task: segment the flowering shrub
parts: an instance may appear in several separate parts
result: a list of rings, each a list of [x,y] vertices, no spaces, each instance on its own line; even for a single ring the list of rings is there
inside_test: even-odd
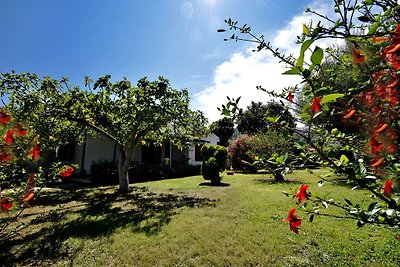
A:
[[[39,164],[41,153],[41,146],[39,143],[39,137],[22,124],[13,120],[9,112],[1,108],[0,113],[0,136],[3,136],[0,146],[0,189],[1,195],[0,199],[1,207],[1,213],[6,213],[6,216],[0,225],[0,239],[8,237],[11,232],[6,231],[11,222],[15,221],[24,209],[33,205],[34,199],[38,194],[47,181],[56,179],[59,177],[69,177],[74,170],[72,166],[65,166],[61,167],[60,163],[55,163],[52,167],[45,169]]]
[[[251,37],[249,39],[233,34],[230,39],[257,42],[257,51],[267,50],[290,68],[285,74],[302,76],[304,86],[287,89],[281,94],[269,92],[273,96],[286,99],[289,106],[297,109],[305,127],[292,130],[306,142],[303,146],[304,153],[314,157],[317,161],[331,168],[333,173],[347,178],[349,183],[370,192],[374,200],[366,208],[347,199],[343,201],[322,198],[307,191],[309,185],[302,185],[298,191],[293,194],[300,208],[310,214],[310,222],[319,214],[329,215],[328,211],[323,211],[319,208],[335,207],[346,211],[348,216],[358,220],[358,227],[367,224],[400,226],[400,202],[397,185],[400,169],[398,150],[399,113],[399,80],[397,72],[400,68],[400,19],[398,15],[399,7],[394,1],[368,0],[363,1],[341,0],[333,0],[334,10],[337,16],[332,18],[309,9],[306,11],[317,16],[325,22],[303,24],[303,33],[297,40],[301,46],[298,58],[283,55],[261,37],[255,36],[248,25],[237,27],[237,22],[230,19],[226,21],[230,29]],[[350,49],[338,55],[329,48],[325,50],[315,45],[319,39],[342,38],[346,40]],[[302,220],[295,213],[294,207],[285,221],[289,222],[291,230],[297,233]],[[223,110],[224,115],[230,112],[226,107],[236,108],[236,102],[233,98]],[[324,175],[319,178],[320,185],[328,181]],[[311,52],[309,62],[305,61],[307,52]],[[340,148],[333,153],[332,147]],[[345,78],[347,85],[341,84]],[[341,123],[334,122],[338,118]]]

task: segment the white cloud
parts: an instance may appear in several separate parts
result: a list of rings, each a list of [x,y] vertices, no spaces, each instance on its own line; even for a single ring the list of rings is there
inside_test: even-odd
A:
[[[286,70],[282,64],[267,51],[258,52],[252,52],[253,48],[249,47],[244,51],[233,54],[230,59],[217,66],[214,71],[211,85],[204,87],[204,89],[194,95],[194,108],[202,110],[211,122],[221,118],[220,112],[216,109],[227,102],[226,96],[236,98],[241,96],[240,107],[244,108],[253,101],[259,101],[266,102],[271,100],[270,96],[263,92],[256,89],[257,85],[267,89],[281,92],[283,88],[296,85],[300,81],[300,77],[291,75],[281,75]],[[281,51],[287,54],[298,54],[299,48],[295,43],[296,37],[302,33],[302,24],[307,23],[313,18],[311,14],[307,14],[303,13],[293,17],[284,28],[276,31],[275,37],[271,42],[274,47],[279,47]],[[318,11],[324,14],[330,10],[327,4],[317,0],[313,6]],[[323,48],[328,45],[326,41],[317,44]],[[314,22],[319,20],[314,17]]]

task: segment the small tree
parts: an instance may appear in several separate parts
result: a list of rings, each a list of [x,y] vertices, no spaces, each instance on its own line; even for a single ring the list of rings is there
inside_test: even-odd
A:
[[[78,87],[72,87],[65,78],[59,81],[48,77],[41,79],[36,75],[30,74],[22,74],[8,73],[0,75],[0,88],[3,93],[9,93],[9,107],[25,121],[31,120],[33,126],[40,125],[39,131],[52,133],[59,128],[48,128],[47,121],[56,121],[58,125],[68,123],[89,129],[92,134],[97,133],[117,145],[120,157],[118,167],[120,192],[129,192],[129,181],[128,172],[135,146],[145,139],[149,139],[159,145],[166,139],[181,147],[187,145],[198,134],[204,132],[206,119],[200,111],[193,111],[189,109],[189,98],[187,90],[179,91],[171,88],[167,79],[160,77],[154,81],[150,81],[145,78],[140,79],[135,87],[126,79],[112,83],[108,74],[94,82],[86,77],[85,82],[86,90],[82,90]]]
[[[217,145],[204,145],[201,149],[202,156],[203,160],[202,167],[202,175],[205,180],[211,180],[211,183],[215,185],[220,183],[221,179],[220,172],[226,170],[227,161],[227,157],[228,153],[225,147]]]
[[[294,142],[291,136],[286,136],[282,133],[272,129],[265,132],[256,134],[244,141],[248,148],[248,153],[254,156],[257,161],[255,163],[259,168],[263,168],[269,171],[277,182],[284,181],[284,175],[290,171],[290,167],[295,163],[294,148]]]
[[[256,156],[249,153],[249,146],[247,142],[250,138],[250,136],[246,134],[245,135],[241,135],[236,138],[237,139],[231,140],[229,141],[228,152],[231,164],[231,167],[235,169],[241,169],[244,171],[248,171],[252,173],[257,171],[256,166],[253,165],[253,162],[256,160],[254,156]],[[244,163],[244,162],[248,162],[249,164]]]

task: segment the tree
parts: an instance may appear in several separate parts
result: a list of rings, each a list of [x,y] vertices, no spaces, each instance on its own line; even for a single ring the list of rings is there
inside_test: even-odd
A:
[[[142,77],[135,87],[126,79],[112,83],[109,75],[101,77],[95,82],[86,77],[85,82],[86,90],[82,90],[78,87],[72,87],[64,77],[60,81],[47,77],[40,79],[37,75],[29,74],[4,73],[0,77],[0,87],[3,93],[9,93],[9,108],[16,112],[20,118],[26,121],[33,120],[32,126],[41,125],[40,132],[60,132],[57,128],[49,128],[46,121],[55,121],[55,126],[67,123],[78,127],[75,129],[90,129],[90,133],[99,134],[117,145],[119,153],[118,171],[119,175],[119,192],[127,192],[129,188],[129,180],[128,173],[134,148],[144,140],[151,140],[156,144],[162,144],[163,141],[168,140],[181,147],[186,145],[197,135],[205,131],[204,125],[206,120],[201,111],[193,111],[189,109],[189,98],[187,90],[179,91],[171,88],[167,79],[160,77],[154,82]]]
[[[211,131],[220,138],[218,144],[226,147],[228,144],[229,139],[231,138],[234,132],[234,126],[233,119],[226,117],[223,118],[212,123],[210,127]]]
[[[310,222],[317,215],[322,213],[321,207],[334,207],[347,211],[347,216],[358,220],[357,225],[361,227],[366,224],[385,225],[396,227],[400,226],[400,206],[398,190],[394,185],[398,182],[400,157],[398,153],[399,97],[400,80],[398,74],[400,67],[400,23],[399,6],[395,0],[369,0],[360,1],[352,0],[333,0],[334,10],[337,16],[333,18],[310,9],[306,11],[314,14],[325,22],[303,24],[303,33],[298,38],[300,52],[297,58],[282,54],[261,36],[254,35],[249,25],[237,26],[238,22],[228,19],[229,30],[238,31],[226,40],[247,41],[257,44],[257,51],[267,50],[290,68],[284,74],[301,76],[304,87],[301,101],[295,102],[293,96],[296,92],[296,86],[278,96],[287,100],[290,105],[300,106],[302,119],[306,127],[297,133],[307,143],[298,145],[306,152],[310,152],[318,157],[318,161],[332,168],[333,172],[348,179],[348,183],[366,190],[373,195],[374,201],[367,207],[363,207],[361,203],[353,203],[349,200],[339,201],[332,198],[324,198],[307,191],[309,185],[302,185],[296,195],[298,205],[306,212],[310,213]],[[317,45],[319,39],[340,38],[350,41],[353,46],[347,61],[338,60],[334,65],[340,69],[345,67],[347,63],[353,66],[351,74],[360,78],[360,83],[354,83],[355,87],[345,91],[339,86],[335,86],[335,76],[326,72],[322,65],[327,51]],[[347,134],[337,128],[321,127],[316,119],[323,114],[337,116],[346,122],[359,119],[361,127]],[[290,229],[297,233],[301,220],[292,208],[287,219],[290,225]],[[353,152],[353,157],[348,157],[344,152],[338,159],[326,148],[339,145],[342,150]],[[371,54],[361,46],[366,41],[374,43],[382,43],[382,49]],[[222,113],[236,112],[238,100],[228,99],[229,103],[223,106]],[[325,176],[319,176],[319,185],[328,182]],[[319,83],[320,77],[327,77],[329,82]],[[301,204],[308,200],[314,205]],[[225,32],[222,28],[219,32]]]
[[[246,110],[238,114],[236,118],[237,128],[241,134],[249,134],[249,135],[264,131],[271,127],[273,123],[280,121],[291,128],[295,128],[295,119],[291,114],[283,105],[278,103],[272,102],[267,103],[266,105],[260,102],[253,102],[252,100],[251,105],[247,106]],[[268,117],[276,117],[276,121],[272,122],[268,120]]]
[[[267,107],[263,103],[259,102],[254,102],[252,101],[250,105],[245,108],[247,109],[238,114],[236,118],[237,128],[240,133],[245,134],[253,134],[265,130],[268,126],[268,122],[265,117],[266,117]]]

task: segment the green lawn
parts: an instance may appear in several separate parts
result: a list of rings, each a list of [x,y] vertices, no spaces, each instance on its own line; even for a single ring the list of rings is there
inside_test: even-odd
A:
[[[358,229],[354,220],[318,216],[313,223],[308,222],[306,214],[296,211],[304,219],[298,236],[289,230],[288,224],[282,222],[290,208],[295,206],[295,200],[285,196],[281,191],[297,190],[303,181],[311,184],[310,190],[341,198],[345,197],[356,202],[365,196],[366,192],[351,189],[343,184],[328,184],[318,189],[317,180],[302,170],[287,177],[292,182],[282,183],[273,183],[269,175],[242,175],[224,176],[223,180],[228,186],[213,187],[200,184],[205,182],[200,176],[136,184],[129,195],[117,195],[113,187],[72,190],[49,190],[37,201],[36,206],[26,211],[22,219],[31,224],[17,237],[0,246],[0,263],[9,265],[96,266],[400,266],[400,251],[399,230],[368,226]]]

